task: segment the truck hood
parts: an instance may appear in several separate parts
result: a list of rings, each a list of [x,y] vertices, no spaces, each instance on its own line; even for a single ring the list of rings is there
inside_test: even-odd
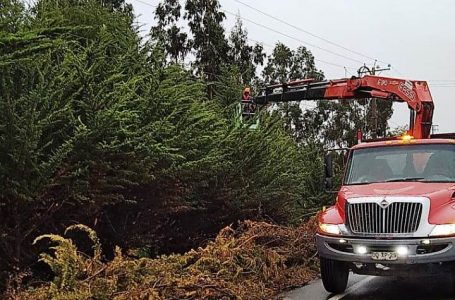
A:
[[[357,185],[343,186],[340,191],[347,198],[359,197],[378,196],[425,196],[431,199],[433,194],[447,194],[447,200],[449,200],[455,191],[455,183],[437,183],[415,182],[394,182],[392,183],[375,183],[363,185]]]
[[[426,197],[430,199],[430,212],[429,219],[430,223],[437,224],[441,222],[450,222],[455,221],[455,183],[436,183],[414,182],[395,182],[391,183],[375,183],[363,185],[357,185],[343,186],[338,195],[338,206],[341,216],[343,216],[346,199],[362,197],[369,197],[406,196],[415,196]]]

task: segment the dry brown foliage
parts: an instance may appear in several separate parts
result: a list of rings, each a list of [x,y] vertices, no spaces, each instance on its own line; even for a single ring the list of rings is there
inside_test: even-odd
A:
[[[271,299],[284,290],[305,284],[317,275],[316,249],[314,243],[314,234],[317,223],[314,218],[297,228],[292,228],[260,222],[245,221],[234,229],[232,226],[223,228],[214,241],[209,242],[207,246],[181,255],[171,255],[153,259],[144,258],[136,259],[124,256],[118,248],[114,260],[106,263],[101,261],[98,241],[93,232],[81,226],[74,228],[88,232],[94,243],[95,257],[89,257],[78,252],[74,243],[61,237],[48,235],[39,239],[48,238],[56,244],[54,257],[43,253],[42,260],[49,264],[55,275],[54,281],[31,289],[21,291],[13,297],[19,299]]]

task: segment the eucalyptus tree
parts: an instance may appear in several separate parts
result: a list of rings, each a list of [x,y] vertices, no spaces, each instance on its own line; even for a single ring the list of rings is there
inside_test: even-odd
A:
[[[196,74],[205,80],[207,84],[208,97],[212,99],[214,95],[214,84],[221,72],[222,67],[227,61],[229,48],[222,23],[226,17],[222,11],[218,0],[187,0],[185,6],[185,17],[188,21],[188,25],[192,35],[192,46],[195,57],[195,64]]]
[[[165,0],[159,3],[155,11],[155,19],[158,23],[151,28],[151,39],[163,47],[168,58],[174,63],[184,62],[186,56],[191,49],[191,42],[189,39],[188,35],[178,23],[181,19],[181,14],[182,8],[178,0]]]
[[[240,74],[240,82],[245,85],[251,84],[252,80],[257,77],[256,72],[258,66],[262,66],[264,63],[266,55],[263,48],[262,44],[258,43],[251,45],[248,36],[248,32],[246,28],[245,29],[240,18],[238,17],[234,27],[231,31],[229,38],[229,61],[236,66]]]

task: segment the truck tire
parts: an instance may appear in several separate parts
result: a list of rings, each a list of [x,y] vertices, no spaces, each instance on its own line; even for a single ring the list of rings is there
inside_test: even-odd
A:
[[[328,292],[337,294],[344,292],[347,286],[348,279],[349,275],[349,269],[346,263],[339,261],[332,260],[320,257],[320,262],[321,276],[324,287]]]

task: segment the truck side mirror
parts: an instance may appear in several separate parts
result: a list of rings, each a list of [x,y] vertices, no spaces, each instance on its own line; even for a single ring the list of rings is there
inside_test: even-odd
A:
[[[325,179],[325,189],[327,190],[331,190],[333,187],[333,180],[332,182],[333,174],[333,164],[332,153],[330,152],[325,155],[324,159]]]

